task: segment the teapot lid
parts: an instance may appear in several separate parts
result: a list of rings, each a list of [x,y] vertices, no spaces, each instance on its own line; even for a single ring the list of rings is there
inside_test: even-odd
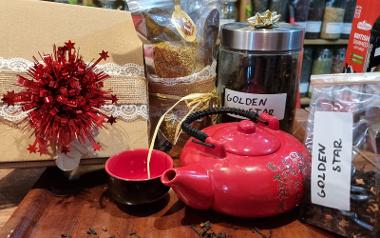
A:
[[[226,152],[239,155],[248,156],[262,156],[271,154],[276,152],[281,146],[281,142],[275,134],[271,132],[269,128],[260,126],[249,120],[244,120],[237,123],[226,123],[219,127],[214,131],[209,134],[215,140],[223,144],[225,148]]]

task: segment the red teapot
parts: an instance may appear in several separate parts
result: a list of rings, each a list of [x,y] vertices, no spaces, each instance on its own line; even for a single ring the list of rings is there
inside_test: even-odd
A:
[[[185,145],[180,156],[180,162],[183,167],[166,170],[161,177],[162,183],[172,188],[180,199],[187,205],[196,209],[212,209],[225,214],[240,217],[266,217],[280,214],[290,210],[300,204],[304,190],[304,179],[309,173],[309,165],[311,161],[311,156],[305,147],[293,136],[279,129],[279,119],[264,113],[259,115],[253,112],[232,108],[222,108],[202,111],[191,114],[182,124],[183,131],[192,136]],[[191,127],[191,123],[206,116],[223,113],[235,115],[250,119],[238,122],[224,123],[211,126],[201,131]]]

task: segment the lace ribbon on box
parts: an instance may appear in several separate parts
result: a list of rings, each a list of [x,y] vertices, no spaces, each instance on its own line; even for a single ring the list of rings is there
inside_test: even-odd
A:
[[[5,58],[0,57],[0,70],[8,70],[16,72],[26,72],[29,68],[33,66],[34,64],[33,62],[25,59],[19,58],[3,59]]]
[[[212,64],[207,66],[197,73],[185,77],[171,78],[161,78],[157,76],[153,75],[149,75],[149,81],[152,83],[161,84],[167,86],[174,86],[180,84],[191,84],[199,81],[206,80],[213,77],[216,77],[216,68],[217,64],[214,60]]]
[[[19,123],[25,119],[28,115],[28,112],[23,112],[21,106],[16,105],[14,106],[0,105],[0,119],[3,119],[10,122],[18,124]]]
[[[132,121],[140,119],[148,120],[148,110],[147,105],[107,105],[101,108],[106,114],[114,116],[122,119],[126,121]],[[23,121],[28,116],[28,112],[23,112],[21,106],[16,105],[14,106],[0,105],[0,119],[1,119],[17,124]]]
[[[137,119],[141,119],[148,120],[148,110],[147,105],[117,105],[119,106],[111,105],[107,105],[102,107],[102,110],[107,114],[115,116],[113,117],[118,117],[122,118],[127,121],[133,121]]]
[[[96,66],[96,70],[101,70],[111,76],[110,83],[106,83],[107,88],[108,87],[114,88],[116,93],[121,92],[120,100],[120,105],[107,105],[101,108],[105,113],[122,119],[126,121],[132,121],[140,119],[148,120],[147,93],[145,81],[145,75],[143,66],[132,64],[127,64],[123,66],[111,63]],[[34,63],[26,59],[18,58],[5,59],[0,57],[0,96],[11,88],[17,90],[15,76],[26,72]],[[4,120],[16,124],[20,123],[27,118],[29,112],[23,112],[20,105],[8,106],[0,103],[0,120]],[[127,78],[129,80],[121,80]]]
[[[112,63],[106,63],[108,64],[97,65],[96,68],[97,70],[101,70],[111,76],[140,76],[145,77],[144,69],[143,66],[138,65],[134,64],[126,64],[122,66]],[[20,58],[15,58],[7,59],[0,57],[0,70],[8,70],[16,72],[25,72],[35,64],[31,61],[26,59]]]

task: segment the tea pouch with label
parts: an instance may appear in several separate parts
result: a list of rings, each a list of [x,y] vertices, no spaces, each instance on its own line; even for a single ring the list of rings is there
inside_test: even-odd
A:
[[[136,30],[144,42],[144,50],[145,68],[149,83],[151,125],[153,129],[161,116],[174,104],[186,95],[194,93],[211,93],[215,91],[216,65],[214,58],[219,28],[219,0],[127,0],[128,7],[132,14]],[[166,151],[171,148],[171,144],[175,141],[174,136],[178,124],[189,111],[189,104],[181,103],[173,112],[169,113],[161,127],[158,137],[161,145],[157,147]],[[198,105],[197,110],[205,109],[212,105],[212,100]],[[187,140],[181,136],[179,145]],[[171,153],[174,157],[178,153]]]
[[[380,73],[368,73],[366,74],[344,74],[312,76],[312,97],[305,144],[312,154],[312,170],[311,175],[306,184],[305,203],[303,207],[301,217],[304,222],[314,225],[346,237],[380,237],[380,154]]]

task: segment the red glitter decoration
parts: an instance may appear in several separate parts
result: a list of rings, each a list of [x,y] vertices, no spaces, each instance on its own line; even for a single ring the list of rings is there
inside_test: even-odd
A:
[[[103,89],[103,81],[109,78],[107,74],[101,71],[95,71],[94,68],[99,62],[108,58],[108,52],[103,51],[99,54],[100,56],[94,63],[87,65],[74,46],[76,44],[68,40],[63,47],[53,47],[53,54],[46,54],[42,56],[42,63],[35,58],[34,66],[29,69],[27,73],[28,77],[18,76],[17,82],[20,86],[25,87],[23,91],[16,93],[12,90],[3,96],[2,100],[9,105],[21,105],[23,111],[28,112],[28,120],[31,128],[34,132],[35,138],[35,142],[27,148],[30,153],[48,154],[47,147],[51,147],[53,151],[60,151],[67,154],[70,150],[70,143],[77,139],[82,143],[89,141],[92,145],[94,150],[97,151],[101,149],[101,145],[96,142],[93,136],[94,130],[102,127],[105,122],[112,124],[116,122],[115,118],[111,116],[109,117],[99,110],[105,103],[117,103],[117,97],[110,92]]]
[[[116,124],[116,118],[112,116],[110,116],[108,120],[108,124],[109,122],[112,126],[115,122]]]

